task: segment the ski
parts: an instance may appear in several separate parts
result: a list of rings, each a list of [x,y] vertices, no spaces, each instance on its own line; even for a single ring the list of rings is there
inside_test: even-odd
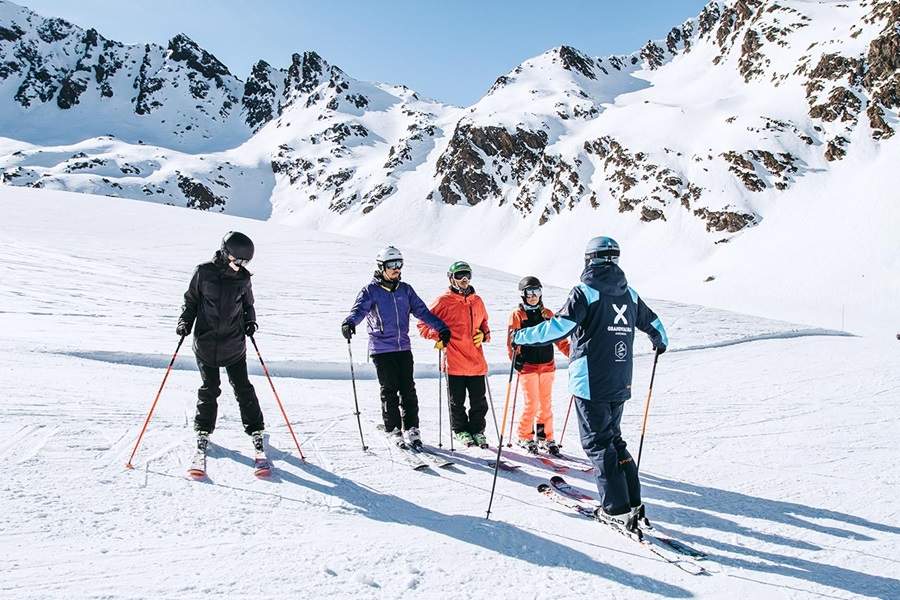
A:
[[[587,473],[593,472],[594,468],[592,464],[585,464],[584,462],[569,456],[562,454],[557,455],[549,455],[550,460],[561,466]]]
[[[521,455],[508,450],[503,450],[503,456],[511,460],[519,462],[534,463],[538,463],[551,469],[556,472],[563,472],[567,471],[569,467],[558,463],[544,456],[541,456],[537,454],[528,453]]]
[[[475,455],[484,460],[488,467],[495,468],[497,464],[496,454],[496,450],[489,447],[485,449],[473,444],[472,446],[462,448],[460,451]],[[518,472],[520,465],[512,464],[505,460],[501,459],[498,467],[502,470],[513,473]]]
[[[644,537],[652,538],[650,542],[656,542],[679,554],[698,560],[706,559],[707,554],[673,538],[659,533],[653,528],[648,519],[644,518],[641,527]],[[598,507],[599,503],[592,497],[583,493],[569,484],[560,476],[551,477],[551,486],[558,492],[577,501],[587,503],[591,509]]]
[[[256,477],[266,477],[271,473],[272,467],[271,463],[264,452],[257,451],[254,460],[254,473]]]
[[[194,453],[187,473],[193,478],[199,480],[206,477],[206,467],[207,457],[206,452],[197,449]]]
[[[423,459],[431,463],[438,468],[448,468],[454,465],[455,463],[438,454],[429,448],[423,445],[418,446],[412,446],[409,448],[411,452],[415,454],[417,458]]]
[[[625,538],[645,548],[664,561],[692,575],[701,575],[710,573],[703,565],[698,564],[696,557],[685,555],[660,542],[654,535],[645,533],[641,539],[622,529],[612,526],[607,526],[607,529],[617,532]],[[605,524],[595,518],[593,509],[581,502],[559,492],[550,484],[542,483],[536,488],[540,493],[552,500],[597,523]]]
[[[396,448],[400,453],[406,463],[413,469],[418,471],[430,468],[430,464],[404,444],[402,447],[395,444],[385,431],[383,424],[378,424],[376,428],[382,436],[386,444],[390,448]]]

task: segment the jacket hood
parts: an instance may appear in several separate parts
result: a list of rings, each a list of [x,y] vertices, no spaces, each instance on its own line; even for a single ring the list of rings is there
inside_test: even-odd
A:
[[[581,281],[585,284],[605,295],[618,296],[627,292],[628,284],[624,272],[619,266],[612,263],[605,263],[596,265],[587,265],[581,275]]]

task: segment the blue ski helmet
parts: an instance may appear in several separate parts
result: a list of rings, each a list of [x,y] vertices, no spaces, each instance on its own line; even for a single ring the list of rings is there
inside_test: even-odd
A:
[[[620,254],[620,249],[618,244],[613,238],[603,236],[593,238],[589,241],[585,250],[585,265],[591,264],[594,265],[609,262],[617,265]]]

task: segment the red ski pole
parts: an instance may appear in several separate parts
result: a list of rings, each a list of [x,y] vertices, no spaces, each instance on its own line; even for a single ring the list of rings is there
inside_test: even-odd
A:
[[[136,452],[156,406],[168,376],[172,368],[181,346],[186,336],[182,335],[167,369],[157,394],[150,409],[138,438],[138,439],[129,459],[126,463],[126,468],[134,468],[131,462]]]
[[[255,349],[263,369],[272,389],[274,395],[295,444],[302,460],[305,461],[305,457],[303,454],[295,435],[273,383],[266,366],[260,353],[257,345],[253,336],[250,336],[251,341]]]

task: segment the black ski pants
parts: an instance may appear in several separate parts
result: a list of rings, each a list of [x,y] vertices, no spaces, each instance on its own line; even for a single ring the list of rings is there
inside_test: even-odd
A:
[[[481,375],[477,376],[447,375],[450,409],[451,427],[454,433],[467,432],[471,434],[483,433],[486,426],[485,417],[488,411],[485,376]],[[467,392],[469,399],[469,411],[467,416],[465,404]]]
[[[404,430],[419,427],[418,406],[418,400],[413,377],[414,365],[412,351],[402,351],[374,354],[372,357],[381,389],[381,401],[382,415],[385,431],[390,432],[397,428]]]
[[[246,358],[225,367],[228,378],[239,406],[242,423],[247,434],[264,429],[264,420],[260,405],[253,386],[249,381]],[[213,432],[216,424],[218,407],[217,400],[221,393],[221,387],[220,368],[206,365],[197,360],[202,381],[202,385],[198,391],[198,401],[194,427],[196,431],[204,431]]]
[[[626,444],[621,435],[620,424],[623,412],[624,402],[593,401],[575,396],[575,403],[577,410],[580,434],[583,449],[594,465],[594,474],[603,509],[610,514],[622,514],[641,504],[641,489],[637,470],[634,460],[626,448]]]

